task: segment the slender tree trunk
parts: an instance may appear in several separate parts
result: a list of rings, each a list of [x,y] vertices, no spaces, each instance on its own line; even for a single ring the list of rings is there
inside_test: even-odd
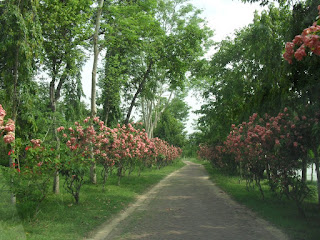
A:
[[[100,0],[99,3],[97,13],[95,30],[93,38],[94,56],[93,66],[92,73],[92,81],[91,102],[91,116],[92,118],[96,117],[97,112],[96,105],[96,80],[97,68],[99,52],[98,40],[98,36],[100,27],[100,20],[102,12],[102,8],[104,3],[104,0]],[[90,179],[93,184],[97,184],[96,169],[96,164],[95,160],[94,160],[91,166],[90,171]],[[91,149],[91,158],[94,159],[93,149]]]
[[[302,172],[302,180],[305,184],[307,176],[307,162],[305,158],[303,158],[302,161],[302,170],[301,168]]]
[[[52,116],[53,125],[52,123],[54,136],[56,139],[56,148],[57,150],[60,149],[60,140],[58,136],[57,130],[55,112],[56,114],[56,102],[55,83],[55,78],[54,76],[52,80],[50,83],[50,105],[52,112],[53,118]],[[59,174],[59,169],[56,169],[55,174],[54,172],[53,187],[53,191],[55,194],[59,194],[60,193]]]
[[[153,132],[155,128],[156,128],[159,121],[164,111],[165,111],[169,104],[171,100],[173,93],[174,92],[171,92],[169,97],[168,100],[163,108],[159,111],[157,110],[157,106],[155,106],[156,112],[154,120],[150,125],[151,125],[150,128],[150,136],[148,137],[153,138]],[[158,106],[160,105],[160,101],[158,105]]]
[[[319,158],[318,154],[317,149],[314,151],[315,155],[315,169],[317,177],[317,183],[318,199],[318,206],[320,210],[320,173],[319,164],[320,166]]]
[[[319,159],[317,159],[316,161],[316,165],[315,163],[316,167],[315,169],[317,176],[317,182],[318,198],[318,206],[320,209],[320,176],[319,163]]]
[[[14,122],[16,122],[17,118],[18,106],[19,101],[18,92],[17,87],[18,89],[18,81],[19,73],[18,75],[19,63],[19,54],[20,50],[19,45],[16,50],[15,56],[15,60],[13,72],[13,82],[14,86],[13,87],[12,112],[12,117],[11,117]],[[10,155],[9,162],[9,166],[12,167],[13,167],[14,164],[16,159],[15,159],[11,156]],[[11,196],[11,202],[12,204],[16,204],[16,197],[14,193],[12,193]],[[15,144],[12,145],[12,150],[15,151]],[[14,184],[13,179],[11,179],[11,183]],[[14,129],[14,133],[15,135],[15,131]]]
[[[56,149],[59,150],[60,148],[60,140],[58,136],[56,119],[55,115],[57,106],[57,102],[59,99],[61,95],[61,90],[64,82],[66,81],[67,77],[67,70],[64,73],[59,80],[57,87],[56,89],[55,86],[57,73],[56,66],[56,60],[54,60],[53,65],[52,72],[54,73],[49,88],[50,106],[52,113],[52,118],[53,124],[52,122],[54,136],[56,139]],[[53,191],[56,195],[60,193],[59,174],[59,169],[56,169],[54,176],[53,187]],[[67,64],[66,69],[70,68],[70,64]]]
[[[56,194],[59,194],[60,192],[60,183],[59,185],[60,181],[59,174],[59,169],[57,168],[54,174],[53,188],[53,192]],[[58,136],[57,129],[56,125],[54,125],[54,132],[56,139],[56,149],[59,150],[60,148],[60,140]],[[56,123],[55,116],[54,118],[54,123]],[[60,158],[60,154],[58,157]]]
[[[132,111],[137,98],[138,98],[139,94],[143,91],[144,86],[151,71],[152,65],[153,65],[153,61],[151,60],[149,63],[147,70],[144,74],[142,81],[141,81],[137,90],[131,102],[127,115],[125,120],[125,124],[128,124],[129,122]]]

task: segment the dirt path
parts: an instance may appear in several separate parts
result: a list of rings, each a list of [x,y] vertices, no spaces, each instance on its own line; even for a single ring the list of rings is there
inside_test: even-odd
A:
[[[283,233],[255,215],[244,207],[236,203],[226,194],[211,182],[203,166],[189,162],[188,161],[186,166],[172,174],[163,180],[146,194],[140,197],[136,203],[112,221],[98,231],[93,239],[144,239],[153,240],[164,239],[173,240],[180,239],[187,240],[191,239],[202,240],[207,240],[211,239],[216,240],[257,240],[288,239]]]

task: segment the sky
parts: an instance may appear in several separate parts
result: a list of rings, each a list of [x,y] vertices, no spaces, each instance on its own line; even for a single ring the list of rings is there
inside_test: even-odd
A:
[[[224,39],[228,36],[232,36],[235,30],[242,28],[249,24],[253,21],[254,11],[258,9],[259,13],[262,9],[259,4],[255,4],[243,3],[239,0],[189,0],[189,2],[198,8],[203,10],[201,16],[207,20],[207,24],[210,28],[214,30],[213,40],[218,42]],[[186,99],[187,102],[191,108],[189,118],[186,124],[186,131],[190,133],[194,132],[193,126],[192,126],[195,120],[198,116],[191,111],[200,109],[201,103],[200,99],[196,99],[194,93],[190,93]],[[88,61],[84,68],[82,75],[84,92],[87,97],[86,101],[89,105],[89,100],[91,93],[91,82],[92,58]],[[214,53],[213,49],[211,49],[206,57],[208,57]]]
[[[224,39],[228,36],[232,37],[235,30],[240,29],[244,27],[253,22],[253,19],[255,10],[260,12],[264,9],[257,4],[242,3],[240,0],[191,0],[190,2],[198,8],[203,10],[202,15],[206,20],[209,27],[214,30],[214,34],[213,39],[216,43]],[[193,93],[189,93],[188,97],[185,99],[191,108],[186,128],[187,132],[190,133],[194,132],[195,130],[193,126],[196,120],[199,116],[192,112],[200,109],[202,103],[200,99],[197,99]],[[207,57],[214,53],[213,48],[209,52]]]

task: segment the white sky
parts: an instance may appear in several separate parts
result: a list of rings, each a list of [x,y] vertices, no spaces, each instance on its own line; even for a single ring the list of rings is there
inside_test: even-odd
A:
[[[191,4],[192,4],[198,8],[203,10],[202,16],[206,19],[209,27],[214,30],[214,34],[213,41],[219,41],[223,40],[227,36],[233,34],[236,29],[239,29],[247,25],[253,21],[254,10],[258,10],[259,12],[263,9],[257,4],[242,3],[240,0],[189,0]],[[192,108],[190,112],[189,118],[186,129],[188,133],[192,133],[194,131],[192,125],[197,116],[191,112],[200,108],[202,102],[195,98],[194,94],[188,94],[190,95],[185,99]],[[82,76],[83,82],[83,86],[84,92],[88,99],[90,98],[91,92],[91,79],[92,61],[92,57],[90,62],[88,61],[84,68]],[[210,51],[211,53],[214,51]]]

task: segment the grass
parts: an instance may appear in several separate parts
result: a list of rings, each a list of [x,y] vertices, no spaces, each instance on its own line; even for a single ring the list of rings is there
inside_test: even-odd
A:
[[[88,183],[82,187],[80,194],[80,203],[76,206],[72,197],[64,191],[62,179],[61,181],[61,193],[58,195],[51,195],[41,204],[39,213],[32,217],[28,217],[28,205],[17,204],[17,209],[10,204],[10,196],[7,192],[5,196],[1,195],[1,199],[7,198],[6,204],[1,200],[0,207],[0,240],[5,239],[28,239],[32,240],[53,239],[84,239],[87,235],[101,224],[107,221],[134,201],[136,197],[158,182],[172,172],[185,165],[181,160],[171,165],[159,170],[153,169],[146,169],[142,172],[140,177],[137,176],[137,172],[134,171],[130,176],[126,176],[121,179],[121,185],[117,186],[117,178],[114,173],[108,180],[105,192],[101,184],[93,185]],[[21,221],[19,217],[23,216]],[[101,183],[102,179],[98,178]]]
[[[5,182],[4,181],[0,171],[0,227],[0,240],[15,239],[25,239],[25,235],[23,226],[21,221],[18,215],[17,210],[15,206],[11,204],[11,195],[9,191],[8,190],[9,188]]]
[[[265,181],[262,185],[265,195],[265,200],[262,200],[261,195],[257,187],[247,192],[245,181],[241,181],[239,185],[239,177],[226,175],[213,168],[209,162],[202,162],[209,174],[212,180],[235,200],[244,205],[255,212],[261,217],[270,222],[277,227],[281,229],[293,240],[318,240],[320,235],[320,213],[317,204],[316,194],[308,199],[304,203],[304,209],[307,216],[306,219],[300,215],[294,202],[283,198],[276,197],[269,189]],[[314,183],[310,183],[310,187],[315,190],[316,186]]]

